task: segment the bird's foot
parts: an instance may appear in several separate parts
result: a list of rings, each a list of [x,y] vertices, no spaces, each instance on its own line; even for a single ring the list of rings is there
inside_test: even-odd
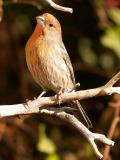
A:
[[[76,83],[74,88],[76,89],[80,87],[80,83],[78,83],[80,82]]]

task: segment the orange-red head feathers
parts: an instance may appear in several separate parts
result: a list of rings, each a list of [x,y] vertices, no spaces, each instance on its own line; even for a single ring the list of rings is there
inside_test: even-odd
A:
[[[44,33],[45,34],[49,32],[53,32],[52,31],[54,32],[55,31],[59,34],[61,35],[61,27],[59,21],[52,15],[48,13],[46,13],[40,16],[38,16],[36,17],[37,23],[37,27],[42,28]]]
[[[27,44],[29,44],[28,48],[30,48],[35,44],[37,40],[39,41],[41,39],[46,39],[46,40],[48,39],[56,41],[57,40],[62,40],[61,26],[58,20],[52,15],[48,13],[44,13],[43,15],[39,16],[36,17],[37,23],[37,24],[34,31],[32,35],[29,39],[29,43]]]

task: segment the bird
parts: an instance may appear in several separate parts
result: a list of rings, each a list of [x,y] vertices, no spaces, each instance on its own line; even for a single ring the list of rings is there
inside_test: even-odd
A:
[[[49,13],[44,13],[44,14],[37,16],[36,19],[37,23],[35,28],[32,34],[28,40],[25,47],[26,59],[27,64],[28,68],[32,75],[34,80],[36,81],[39,86],[43,89],[43,93],[44,93],[50,90],[54,91],[57,95],[62,92],[71,92],[77,90],[75,89],[76,83],[74,73],[71,61],[69,56],[62,39],[62,33],[61,26],[59,22],[55,16]],[[72,101],[72,103],[78,107],[84,119],[87,124],[88,128],[92,128],[92,124],[82,107],[78,100]]]

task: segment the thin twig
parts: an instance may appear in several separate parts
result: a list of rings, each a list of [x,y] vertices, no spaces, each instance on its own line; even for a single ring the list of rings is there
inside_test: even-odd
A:
[[[49,5],[58,10],[66,12],[73,13],[73,9],[71,8],[61,6],[56,4],[51,0],[46,0],[47,3],[49,3]]]
[[[115,117],[112,123],[111,127],[109,131],[108,138],[111,139],[113,138],[114,132],[119,121],[119,118],[117,117]],[[109,153],[110,151],[110,147],[108,146],[106,146],[104,152],[104,160],[108,160]]]
[[[6,2],[5,3],[5,4],[14,3],[20,3],[29,4],[34,6],[39,10],[43,9],[42,8],[41,3],[40,1],[32,0],[10,0]],[[65,7],[58,5],[51,0],[45,0],[50,6],[57,10],[63,11],[66,12],[73,13],[73,9],[68,7]]]
[[[118,102],[119,106],[117,104],[117,107],[115,107],[115,103],[113,106],[115,110],[113,122],[112,120],[112,123],[108,133],[108,137],[109,139],[113,139],[114,133],[117,126],[120,121],[120,114],[119,116],[120,110],[120,102],[119,104]],[[109,145],[108,147],[107,145],[104,150],[104,160],[108,160],[110,149]],[[119,99],[118,101],[120,101]]]
[[[119,79],[120,81],[120,72],[118,72],[106,85],[104,85],[110,87],[111,86],[112,87]]]

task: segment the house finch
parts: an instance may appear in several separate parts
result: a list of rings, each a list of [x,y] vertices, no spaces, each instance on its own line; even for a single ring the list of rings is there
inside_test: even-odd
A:
[[[44,91],[52,90],[57,94],[58,94],[62,91],[66,92],[75,90],[75,86],[76,86],[74,74],[72,65],[69,56],[65,47],[62,40],[61,26],[57,19],[52,15],[48,13],[36,17],[37,23],[36,27],[32,35],[27,42],[25,50],[26,50],[26,59],[28,67],[33,77],[37,83],[41,86]],[[91,123],[85,112],[79,102],[80,101],[75,101],[71,102],[73,103],[78,107],[84,118],[89,127],[91,127]]]

